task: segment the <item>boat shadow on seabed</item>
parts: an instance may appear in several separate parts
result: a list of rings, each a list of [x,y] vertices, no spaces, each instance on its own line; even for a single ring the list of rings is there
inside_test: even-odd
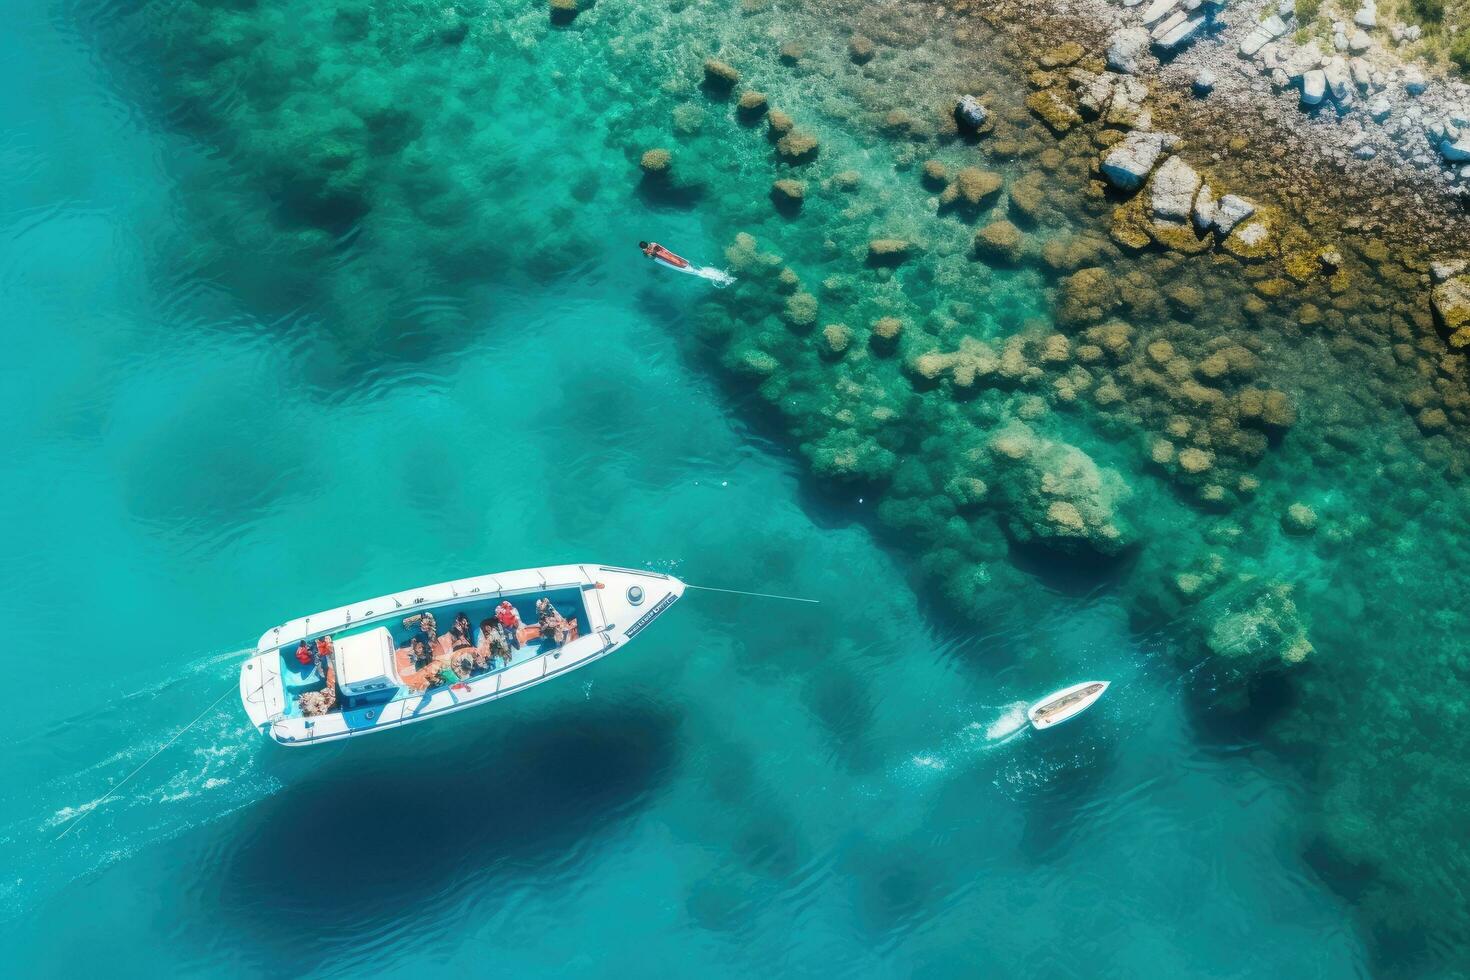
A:
[[[382,948],[384,932],[452,930],[465,925],[455,913],[455,900],[487,878],[535,878],[576,873],[580,856],[597,853],[587,842],[615,831],[634,815],[671,773],[677,761],[678,716],[666,710],[580,704],[544,717],[512,711],[490,720],[468,717],[402,737],[399,755],[366,761],[374,770],[343,777],[341,764],[314,764],[313,773],[276,796],[242,812],[232,852],[199,864],[212,879],[222,921],[246,922],[242,942],[280,944],[304,973],[368,947]],[[425,742],[446,737],[464,739],[463,751],[446,751]]]

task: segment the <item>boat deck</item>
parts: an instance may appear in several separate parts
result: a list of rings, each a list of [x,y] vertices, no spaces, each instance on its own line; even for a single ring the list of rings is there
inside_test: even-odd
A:
[[[404,665],[412,663],[408,653],[413,638],[423,635],[416,620],[425,612],[433,613],[441,637],[448,632],[461,611],[470,619],[472,645],[480,642],[483,622],[493,619],[500,601],[510,601],[517,611],[523,624],[524,644],[513,651],[511,661],[496,660],[494,667],[476,669],[468,679],[472,680],[502,673],[557,648],[551,638],[535,636],[537,622],[536,599],[547,597],[567,621],[575,621],[581,630],[587,630],[589,621],[582,590],[573,586],[517,595],[497,595],[403,609],[403,617],[390,622],[367,623],[327,634],[335,640],[381,627],[387,628],[392,636],[399,668],[398,686],[369,694],[339,697],[335,710],[349,716],[354,711],[370,710],[394,701],[426,697],[437,689],[417,690],[407,684]],[[289,718],[303,717],[298,701],[301,694],[325,689],[325,681],[313,664],[302,665],[296,657],[297,642],[278,647],[281,680],[285,691],[284,715]]]

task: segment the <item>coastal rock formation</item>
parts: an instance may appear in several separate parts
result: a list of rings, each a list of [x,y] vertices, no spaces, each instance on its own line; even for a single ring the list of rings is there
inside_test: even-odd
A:
[[[1434,311],[1443,329],[1447,332],[1449,344],[1457,348],[1470,347],[1470,274],[1460,274],[1448,278],[1434,286],[1431,294]]]
[[[994,491],[1008,503],[1006,527],[1017,540],[1033,541],[1066,551],[1089,551],[1102,555],[1116,555],[1134,541],[1133,532],[1120,510],[1131,494],[1116,471],[1100,468],[1086,453],[1076,447],[1042,437],[1026,424],[1017,420],[997,431],[987,443],[994,476],[986,476]]]
[[[1174,138],[1171,134],[1138,130],[1134,130],[1107,152],[1103,159],[1101,169],[1103,174],[1113,186],[1123,190],[1136,190],[1141,187],[1157,163],[1165,149],[1173,145]]]

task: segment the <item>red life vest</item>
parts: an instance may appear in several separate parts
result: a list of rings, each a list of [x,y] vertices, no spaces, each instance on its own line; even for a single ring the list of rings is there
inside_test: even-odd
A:
[[[518,613],[512,605],[507,601],[503,601],[497,608],[496,613],[496,618],[500,624],[506,627],[515,627],[521,622]]]
[[[303,665],[311,664],[313,660],[310,648],[305,640],[302,640],[295,652],[296,659]]]

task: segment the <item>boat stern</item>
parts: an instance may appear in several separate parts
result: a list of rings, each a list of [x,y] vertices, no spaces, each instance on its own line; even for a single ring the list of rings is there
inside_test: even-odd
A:
[[[284,687],[280,675],[279,654],[274,650],[248,658],[241,666],[240,681],[240,693],[243,706],[252,725],[262,732],[267,732],[271,724],[283,716],[285,707]]]

